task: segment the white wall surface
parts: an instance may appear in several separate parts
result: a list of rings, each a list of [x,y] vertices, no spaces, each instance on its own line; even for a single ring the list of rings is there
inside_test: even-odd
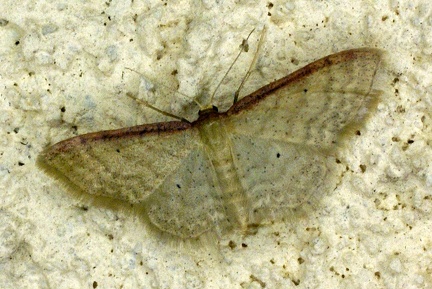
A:
[[[259,1],[31,1],[1,0],[0,16],[0,288],[432,288],[432,112],[432,4],[427,1]],[[259,228],[255,235],[241,236],[235,232],[221,237],[183,243],[155,234],[135,212],[98,205],[98,200],[78,198],[34,165],[37,154],[48,145],[77,134],[166,120],[165,116],[138,104],[125,93],[131,93],[148,100],[158,108],[194,119],[196,110],[187,110],[194,105],[189,96],[205,95],[213,91],[237,54],[242,41],[253,28],[257,29],[250,41],[252,49],[236,62],[228,82],[218,92],[217,105],[226,109],[232,96],[251,61],[263,25],[266,29],[257,64],[261,77],[245,84],[245,94],[318,58],[349,48],[372,47],[387,51],[376,82],[382,92],[381,102],[357,137],[351,138],[348,146],[339,152],[340,164],[346,167],[336,190],[320,197],[320,204],[302,217]],[[140,84],[141,76],[125,68],[135,69],[147,77],[147,85]]]

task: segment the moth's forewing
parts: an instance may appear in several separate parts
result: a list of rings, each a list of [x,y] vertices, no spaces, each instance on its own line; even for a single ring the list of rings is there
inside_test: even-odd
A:
[[[227,123],[234,134],[246,134],[268,139],[280,140],[311,145],[325,150],[334,148],[343,131],[362,124],[365,119],[377,103],[379,94],[372,89],[373,81],[381,59],[382,51],[375,49],[364,48],[344,51],[322,58],[270,84],[243,98],[227,112]]]
[[[133,203],[137,203],[147,198],[169,173],[177,169],[184,157],[199,145],[199,141],[196,130],[190,130],[190,124],[182,122],[168,122],[137,126],[116,130],[103,131],[77,136],[60,142],[45,149],[38,157],[38,163],[49,172],[62,179],[72,183],[84,192],[96,195],[101,195],[124,200]]]
[[[373,49],[355,49],[341,52],[321,59],[281,79],[270,84],[247,96],[234,105],[227,113],[223,121],[230,134],[232,145],[232,153],[242,184],[250,203],[250,220],[257,222],[272,219],[285,213],[309,200],[311,196],[321,195],[333,190],[337,181],[331,156],[340,145],[343,136],[361,125],[378,101],[378,94],[372,91],[372,85],[381,57],[381,51]]]

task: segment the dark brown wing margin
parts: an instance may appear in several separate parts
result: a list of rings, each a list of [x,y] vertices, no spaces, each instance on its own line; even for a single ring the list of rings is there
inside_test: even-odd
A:
[[[378,49],[370,48],[359,48],[357,49],[346,50],[322,58],[316,61],[311,63],[300,69],[284,77],[269,84],[246,96],[232,106],[225,114],[230,115],[235,114],[243,110],[251,107],[258,103],[262,99],[268,96],[273,91],[297,81],[325,67],[355,59],[360,57],[369,56],[381,57],[382,51]]]
[[[84,144],[88,142],[92,142],[101,140],[105,141],[111,139],[126,138],[130,138],[138,136],[142,136],[146,135],[166,133],[167,134],[185,130],[191,127],[190,123],[179,121],[171,121],[169,122],[163,122],[148,124],[141,125],[119,129],[113,130],[108,130],[84,134],[61,141],[48,148],[47,152],[49,153],[50,151],[63,152],[68,151],[72,147]]]

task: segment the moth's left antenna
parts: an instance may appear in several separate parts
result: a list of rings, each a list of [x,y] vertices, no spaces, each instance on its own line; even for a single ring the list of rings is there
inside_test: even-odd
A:
[[[141,99],[139,99],[130,93],[126,93],[127,96],[133,99],[138,102],[139,102],[152,109],[166,116],[168,116],[177,119],[181,121],[190,122],[184,118],[178,116],[168,112],[162,110],[152,105],[146,101]],[[160,83],[156,81],[158,84],[168,89],[173,91],[173,92],[181,95],[189,99],[191,99],[202,109],[203,107],[199,102],[189,96],[178,91],[176,91],[172,88],[162,83]],[[139,72],[133,69],[126,67],[124,68],[127,69],[147,78],[146,76]]]

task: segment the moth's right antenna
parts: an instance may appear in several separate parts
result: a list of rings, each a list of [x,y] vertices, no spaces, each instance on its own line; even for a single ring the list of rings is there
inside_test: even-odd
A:
[[[249,34],[246,39],[244,39],[240,47],[241,47],[240,51],[239,52],[234,60],[225,74],[222,79],[217,86],[212,95],[210,100],[210,104],[214,103],[213,102],[214,97],[217,91],[228,74],[237,60],[240,56],[243,51],[245,51],[247,52],[249,47],[247,42],[252,33],[254,32],[255,28],[249,33]]]
[[[241,83],[239,87],[235,93],[233,103],[235,104],[238,100],[239,94],[244,84],[249,77],[252,72],[252,68],[256,63],[263,40],[266,28],[265,25],[262,30],[258,45],[253,59],[246,74]]]

